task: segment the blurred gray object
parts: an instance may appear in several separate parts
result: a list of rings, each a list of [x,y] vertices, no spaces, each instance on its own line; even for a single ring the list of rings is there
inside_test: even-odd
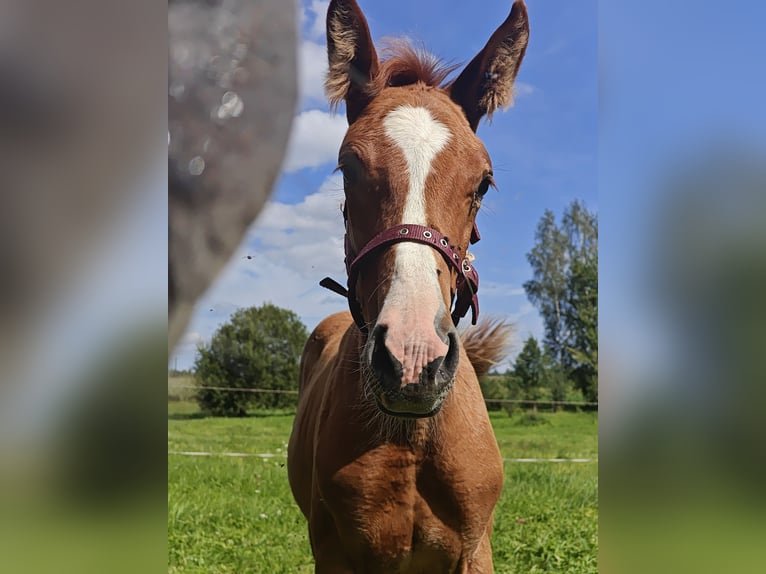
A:
[[[296,5],[290,0],[177,0],[169,2],[168,182],[169,204],[168,271],[168,342],[170,351],[184,332],[197,300],[206,290],[231,256],[268,198],[281,167],[297,102],[297,36]]]
[[[52,309],[63,300],[66,291],[76,288],[95,251],[123,217],[130,204],[152,191],[138,180],[148,172],[148,165],[162,150],[165,110],[161,91],[167,73],[163,58],[156,57],[167,49],[163,7],[149,1],[79,0],[64,3],[50,0],[3,0],[0,4],[0,212],[0,385],[14,378]]]

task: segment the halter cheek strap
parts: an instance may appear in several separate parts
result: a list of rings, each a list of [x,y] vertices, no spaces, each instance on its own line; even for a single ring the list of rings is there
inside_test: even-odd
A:
[[[460,319],[466,315],[469,309],[472,311],[472,324],[476,324],[479,312],[478,295],[479,275],[468,258],[460,256],[455,246],[450,244],[447,238],[434,229],[414,224],[404,224],[387,229],[374,237],[353,257],[348,234],[343,238],[346,256],[345,261],[348,278],[347,289],[328,276],[320,281],[320,285],[347,298],[350,311],[357,325],[364,334],[368,330],[361,311],[361,306],[355,296],[355,289],[361,262],[369,255],[381,247],[405,241],[425,244],[437,250],[451,268],[457,271],[456,287],[452,295],[454,304],[451,316],[453,322],[456,326]],[[474,221],[470,241],[472,245],[481,239],[478,229]],[[344,219],[346,219],[346,211],[344,207]]]

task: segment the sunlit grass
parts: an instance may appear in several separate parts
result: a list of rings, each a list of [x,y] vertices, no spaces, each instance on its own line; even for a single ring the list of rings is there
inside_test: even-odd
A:
[[[287,479],[285,452],[293,417],[285,413],[266,413],[242,419],[195,418],[195,408],[186,402],[169,403],[168,451],[272,453],[274,458],[195,457],[169,454],[168,473],[169,573],[290,573],[314,572],[305,520],[292,499]],[[597,572],[597,463],[505,463],[505,490],[496,511],[493,545],[496,572],[510,574],[540,572],[593,573]],[[597,415],[590,413],[563,413],[544,415],[547,424],[529,426],[522,424],[522,415],[507,416],[503,411],[491,415],[502,454],[506,458],[597,458]]]

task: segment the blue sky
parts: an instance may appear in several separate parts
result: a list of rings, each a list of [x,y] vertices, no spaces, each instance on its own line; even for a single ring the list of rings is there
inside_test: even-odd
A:
[[[477,220],[483,238],[473,249],[481,278],[480,299],[482,314],[507,317],[517,324],[519,342],[529,334],[542,337],[542,323],[535,309],[529,304],[521,286],[531,275],[525,255],[533,245],[535,226],[546,208],[559,214],[573,198],[583,199],[591,209],[597,210],[598,64],[596,1],[530,0],[528,4],[531,31],[530,44],[517,81],[516,106],[494,116],[492,125],[482,122],[478,131],[491,156],[499,191],[489,193]],[[345,300],[317,285],[326,274],[345,282],[342,248],[343,226],[339,208],[343,195],[339,177],[331,175],[346,126],[343,110],[331,116],[321,90],[325,65],[324,19],[328,2],[314,0],[302,3],[300,59],[301,100],[288,153],[275,194],[223,274],[203,298],[172,364],[184,369],[192,364],[196,345],[207,338],[237,307],[259,305],[267,301],[295,310],[310,329],[328,314],[346,308]],[[366,15],[376,43],[385,37],[405,36],[424,45],[430,52],[449,61],[467,63],[482,47],[510,11],[511,1],[486,1],[478,11],[470,2],[400,1],[375,2],[362,0],[360,4]]]

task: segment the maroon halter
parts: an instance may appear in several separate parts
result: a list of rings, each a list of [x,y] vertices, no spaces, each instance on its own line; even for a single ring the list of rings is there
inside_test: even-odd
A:
[[[454,300],[454,306],[451,316],[453,322],[456,326],[460,319],[465,316],[470,307],[472,314],[472,324],[476,324],[479,312],[478,298],[477,294],[479,279],[478,274],[466,256],[461,258],[455,246],[450,244],[448,239],[432,228],[411,224],[395,226],[385,230],[374,237],[354,256],[347,233],[344,240],[345,254],[345,262],[348,278],[348,289],[327,276],[319,284],[347,298],[352,316],[362,332],[367,333],[367,327],[361,312],[361,306],[354,295],[361,262],[369,255],[381,247],[405,241],[415,242],[427,245],[437,250],[451,267],[457,271],[456,287],[451,296]],[[481,238],[475,223],[474,223],[470,241],[472,245]],[[344,219],[348,219],[344,208]]]

